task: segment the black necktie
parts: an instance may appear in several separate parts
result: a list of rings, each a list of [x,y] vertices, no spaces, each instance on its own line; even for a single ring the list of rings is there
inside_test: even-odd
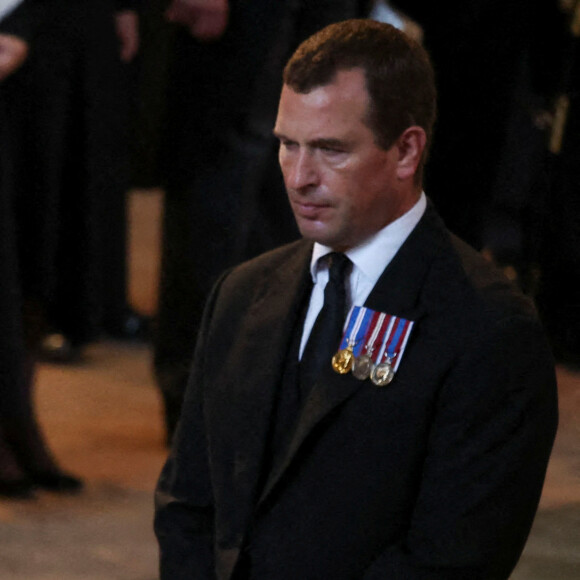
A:
[[[309,389],[326,363],[330,368],[332,356],[337,352],[340,343],[346,312],[346,298],[345,277],[351,262],[347,256],[341,253],[330,253],[327,258],[330,264],[329,269],[329,279],[324,291],[324,304],[316,320],[302,356],[300,364],[300,383],[302,388]]]

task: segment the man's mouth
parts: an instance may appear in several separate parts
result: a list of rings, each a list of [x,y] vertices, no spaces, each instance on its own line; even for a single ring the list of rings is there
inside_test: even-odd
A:
[[[329,203],[321,202],[303,201],[295,200],[292,202],[296,212],[301,217],[308,219],[317,219],[320,215],[324,211],[331,207]]]

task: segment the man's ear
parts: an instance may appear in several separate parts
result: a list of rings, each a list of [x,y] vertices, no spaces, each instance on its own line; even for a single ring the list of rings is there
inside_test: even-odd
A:
[[[404,131],[399,137],[396,142],[399,155],[398,157],[397,176],[400,180],[404,180],[414,176],[416,172],[426,145],[427,138],[424,129],[418,126],[411,126]]]

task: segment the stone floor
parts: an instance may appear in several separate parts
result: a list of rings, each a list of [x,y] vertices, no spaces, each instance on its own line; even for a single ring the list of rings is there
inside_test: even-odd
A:
[[[148,346],[103,342],[90,347],[82,364],[65,366],[43,365],[38,371],[36,395],[38,414],[53,450],[64,467],[86,479],[86,492],[74,497],[60,497],[46,493],[31,501],[0,501],[0,580],[154,580],[157,576],[157,550],[152,531],[152,494],[154,485],[165,456],[159,399],[150,373],[151,359]],[[580,373],[558,368],[561,416],[560,427],[538,516],[522,559],[512,580],[580,580]],[[135,222],[131,258],[133,301],[141,311],[151,312],[154,305],[159,197],[146,195],[137,197],[131,213]]]
[[[51,446],[64,468],[83,477],[86,482],[86,491],[79,496],[61,497],[46,493],[34,501],[5,501],[0,503],[0,580],[152,580],[156,579],[157,555],[152,528],[152,491],[165,455],[159,402],[149,372],[149,355],[147,347],[132,347],[117,343],[103,343],[90,348],[85,364],[77,366],[43,366],[38,373],[37,408]]]
[[[559,366],[558,376],[560,423],[554,449],[549,466],[539,511],[536,517],[532,532],[520,563],[512,576],[513,580],[580,580],[580,373]]]

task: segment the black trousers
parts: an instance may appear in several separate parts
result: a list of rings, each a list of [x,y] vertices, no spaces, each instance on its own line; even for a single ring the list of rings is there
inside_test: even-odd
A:
[[[128,69],[119,61],[119,46],[114,27],[114,7],[112,2],[96,0],[61,0],[55,2],[48,18],[42,24],[26,69],[21,77],[20,100],[15,107],[21,114],[21,146],[17,176],[20,191],[18,213],[23,282],[25,295],[44,311],[49,324],[81,343],[91,340],[107,321],[118,316],[126,307],[126,193],[129,183]]]
[[[12,116],[8,112],[6,94],[11,89],[12,78],[0,85],[0,322],[0,481],[18,478],[20,470],[39,471],[54,467],[53,461],[46,446],[34,413],[32,393],[33,375],[33,364],[29,346],[26,342],[26,334],[20,279],[20,272],[17,247],[14,202],[18,194],[13,177],[14,160]]]

